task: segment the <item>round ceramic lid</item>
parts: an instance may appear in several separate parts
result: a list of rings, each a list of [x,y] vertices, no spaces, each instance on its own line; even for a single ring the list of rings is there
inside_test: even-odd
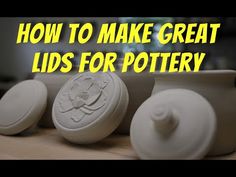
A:
[[[47,90],[44,84],[38,81],[32,80],[28,80],[20,83],[16,85],[6,92],[0,101],[0,134],[11,135],[17,134],[29,128],[36,123],[41,117],[44,111],[46,106],[47,96]]]
[[[69,80],[62,88],[59,92],[54,102],[53,109],[53,121],[56,127],[63,136],[67,139],[72,142],[84,144],[85,143],[92,143],[97,141],[109,135],[113,131],[115,130],[122,120],[127,108],[128,104],[128,92],[126,87],[121,79],[113,73],[106,73],[100,72],[96,73],[85,72],[76,75]]]
[[[169,90],[163,91],[156,94],[151,97],[142,104],[135,114],[131,126],[131,141],[135,150],[141,159],[201,159],[207,154],[214,140],[216,129],[216,117],[212,107],[204,97],[192,91],[183,89],[171,89]]]

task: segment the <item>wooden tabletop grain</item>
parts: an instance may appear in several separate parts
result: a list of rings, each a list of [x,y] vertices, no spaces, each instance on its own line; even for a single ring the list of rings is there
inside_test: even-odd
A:
[[[0,159],[137,159],[137,156],[133,150],[131,146],[129,136],[119,135],[112,135],[100,142],[92,145],[77,145],[69,143],[60,136],[55,129],[38,129],[34,134],[21,136],[0,136]]]
[[[131,145],[129,136],[125,135],[112,135],[100,142],[92,145],[75,145],[68,142],[58,135],[57,131],[54,129],[43,129],[39,128],[35,133],[29,135],[19,136],[0,136],[0,159],[4,160],[5,159],[47,159],[79,159],[77,160],[84,159],[138,159],[138,158]],[[225,156],[223,156],[212,158],[206,158],[209,159],[236,159],[236,153]]]

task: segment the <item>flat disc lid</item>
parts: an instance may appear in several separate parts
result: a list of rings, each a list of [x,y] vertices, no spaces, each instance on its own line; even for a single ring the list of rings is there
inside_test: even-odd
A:
[[[141,159],[201,159],[207,154],[214,140],[216,129],[216,118],[214,110],[207,100],[200,95],[192,91],[183,89],[172,89],[163,91],[156,94],[151,97],[142,104],[135,114],[131,126],[131,141],[135,150]]]
[[[47,96],[47,90],[44,84],[38,81],[32,80],[28,80],[22,82],[18,84],[13,87],[7,92],[5,94],[0,101],[0,133],[3,134],[10,135],[19,133],[24,130],[28,128],[39,120],[46,106]]]

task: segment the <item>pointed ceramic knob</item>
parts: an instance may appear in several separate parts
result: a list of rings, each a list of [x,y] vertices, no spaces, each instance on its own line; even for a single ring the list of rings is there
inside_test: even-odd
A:
[[[205,98],[193,91],[182,89],[170,89],[159,93],[152,96],[143,103],[136,112],[131,123],[131,142],[135,151],[141,159],[201,159],[207,154],[214,141],[216,129],[216,118],[215,113],[212,107]]]

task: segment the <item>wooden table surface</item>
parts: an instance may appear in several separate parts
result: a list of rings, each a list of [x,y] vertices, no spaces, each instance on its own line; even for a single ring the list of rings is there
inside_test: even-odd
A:
[[[34,134],[21,136],[0,136],[0,159],[138,159],[131,145],[129,136],[121,135],[112,135],[100,142],[92,145],[75,145],[68,142],[58,135],[57,131],[54,129],[43,129],[39,128]],[[236,159],[236,153],[225,156],[217,157],[212,159]]]

